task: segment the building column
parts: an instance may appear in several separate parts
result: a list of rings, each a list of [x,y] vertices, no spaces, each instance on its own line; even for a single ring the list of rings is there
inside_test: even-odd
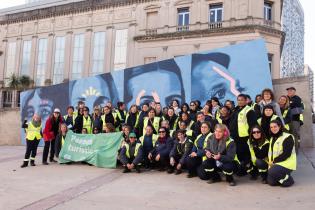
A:
[[[105,73],[108,73],[112,71],[113,69],[114,56],[115,50],[115,44],[114,27],[112,26],[108,26],[106,29],[106,40],[105,57],[106,55],[105,64]]]
[[[3,39],[5,40],[2,40],[2,49],[1,49],[3,53],[2,54],[0,57],[0,70],[2,73],[0,75],[0,87],[3,86],[5,81],[4,81],[6,69],[6,65],[4,64],[6,64],[7,50],[8,50],[7,48],[7,44],[8,40],[7,39]]]
[[[16,56],[15,54],[16,61],[15,66],[16,64],[15,71],[12,73],[16,73],[14,74],[21,76],[20,74],[20,70],[23,56],[23,46],[22,48],[23,43],[22,38],[17,38],[16,41]],[[32,76],[30,74],[30,76],[32,80]]]
[[[90,58],[91,58],[92,36],[93,31],[90,27],[89,29],[86,29],[85,38],[84,56],[84,62],[83,77],[87,77],[90,76],[91,70],[91,63]]]
[[[53,74],[54,54],[55,50],[54,43],[54,35],[55,34],[51,33],[48,35],[47,52],[47,64],[46,68],[45,81],[50,81],[50,83],[49,85],[53,84]]]
[[[135,60],[137,55],[135,53],[135,43],[136,43],[133,39],[133,38],[136,34],[136,23],[130,23],[128,30],[128,34],[127,49],[127,61],[126,68],[129,67],[134,66]]]
[[[37,45],[38,41],[38,36],[36,35],[34,36],[32,36],[31,51],[30,62],[30,66],[29,77],[34,80],[34,85],[36,85],[37,73],[37,65],[38,61],[37,57],[38,53],[38,49]],[[22,59],[20,59],[21,61],[22,63]],[[22,52],[23,54],[23,51]]]
[[[72,53],[73,43],[72,39],[73,33],[72,31],[68,31],[66,36],[65,51],[65,59],[64,76],[64,80],[70,80],[71,76],[72,58]]]

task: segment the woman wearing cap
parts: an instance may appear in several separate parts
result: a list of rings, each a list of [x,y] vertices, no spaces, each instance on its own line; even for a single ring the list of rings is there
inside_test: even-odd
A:
[[[221,181],[221,178],[218,172],[221,171],[225,174],[226,180],[230,186],[235,186],[235,182],[233,176],[233,172],[236,171],[238,165],[238,161],[236,157],[236,146],[234,142],[230,137],[229,131],[226,125],[220,124],[215,125],[215,130],[214,134],[209,137],[206,143],[205,151],[203,161],[201,167],[202,170],[199,170],[198,173],[199,177],[204,180],[210,179],[208,183],[210,184]]]
[[[140,166],[143,158],[143,154],[142,147],[141,143],[137,142],[137,138],[135,133],[130,133],[129,136],[129,142],[123,145],[123,147],[122,147],[119,155],[119,159],[124,167],[124,169],[123,173],[126,173],[131,172],[132,169],[136,169],[137,172],[140,173]]]
[[[269,142],[270,141],[266,138],[264,133],[261,127],[257,125],[256,125],[251,128],[250,133],[250,137],[248,141],[251,157],[251,162],[250,166],[247,171],[251,176],[251,180],[256,180],[257,178],[258,172],[262,178],[262,183],[265,184],[267,183],[268,158]]]
[[[272,136],[270,140],[270,145],[268,155],[268,162],[269,166],[268,175],[267,179],[270,186],[280,185],[284,187],[288,187],[294,184],[294,181],[291,175],[292,171],[296,170],[297,161],[296,159],[295,144],[293,135],[283,131],[283,126],[281,122],[275,120],[270,123],[270,130]]]
[[[31,122],[27,123],[26,119],[21,127],[25,129],[26,135],[26,150],[24,160],[22,166],[21,164],[21,168],[27,167],[29,162],[29,158],[31,160],[30,162],[31,166],[35,166],[35,159],[37,152],[37,148],[41,138],[42,138],[42,132],[41,119],[39,115],[35,114],[34,115]]]
[[[45,127],[43,132],[43,136],[45,143],[45,144],[43,152],[43,159],[42,161],[44,165],[48,165],[47,161],[49,150],[50,148],[50,162],[58,162],[54,160],[55,148],[55,139],[57,135],[59,130],[59,126],[62,122],[62,118],[60,114],[60,109],[56,108],[53,114],[49,116],[50,117],[46,120]]]

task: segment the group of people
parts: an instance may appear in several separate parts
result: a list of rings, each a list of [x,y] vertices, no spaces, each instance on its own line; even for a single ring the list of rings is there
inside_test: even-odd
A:
[[[103,107],[95,106],[91,114],[88,107],[81,100],[76,108],[69,106],[66,115],[61,116],[60,111],[57,107],[47,120],[42,133],[41,120],[39,115],[35,114],[30,122],[24,121],[22,126],[26,132],[26,152],[24,161],[21,167],[27,167],[29,163],[35,167],[35,158],[38,144],[42,136],[45,142],[42,163],[48,165],[47,159],[50,151],[49,162],[58,162],[53,158],[58,156],[66,137],[67,132],[70,128],[75,133],[89,134],[122,132],[123,136],[121,147],[119,151],[118,159],[124,168],[124,173],[134,170],[140,174],[142,166],[147,169],[153,168],[170,173],[181,174],[185,169],[188,179],[197,176],[201,179],[213,183],[221,181],[221,171],[225,176],[230,186],[236,185],[233,175],[243,176],[249,174],[251,180],[255,180],[260,176],[263,183],[272,185],[291,186],[294,182],[290,172],[296,170],[296,154],[299,144],[299,130],[303,122],[303,114],[304,106],[294,87],[287,88],[288,94],[281,96],[277,102],[271,89],[265,89],[252,101],[249,95],[241,94],[237,96],[237,105],[231,100],[226,100],[223,106],[216,97],[211,98],[202,107],[199,101],[191,101],[189,105],[185,103],[180,105],[177,100],[173,100],[169,106],[162,108],[158,101],[153,101],[140,107],[132,104],[127,112],[125,102],[118,102],[116,108],[109,102]]]

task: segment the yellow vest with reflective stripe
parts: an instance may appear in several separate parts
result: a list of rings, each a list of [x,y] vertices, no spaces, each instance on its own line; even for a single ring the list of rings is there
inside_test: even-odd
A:
[[[153,126],[156,132],[158,132],[159,127],[160,117],[154,117],[153,123],[152,127]],[[143,133],[145,133],[145,128],[147,127],[149,119],[149,117],[145,117],[144,119],[143,128]]]
[[[117,115],[120,120],[122,120],[123,119],[119,110],[116,110],[115,114],[116,112],[116,117]],[[124,110],[123,112],[126,118],[126,113],[128,113]]]
[[[244,137],[249,136],[248,129],[249,131],[249,126],[247,120],[247,116],[246,116],[249,111],[251,111],[251,108],[247,105],[239,112],[238,117],[238,131],[239,137]]]
[[[273,149],[272,147],[272,144],[274,140],[275,139],[271,138],[268,155],[269,162],[273,162],[274,159],[283,153],[283,144],[284,140],[290,136],[291,136],[294,138],[291,134],[284,132],[275,142],[273,145]],[[279,165],[291,170],[296,170],[297,161],[296,156],[295,150],[295,146],[293,146],[291,156],[285,160],[274,164]]]
[[[91,134],[92,132],[92,122],[90,117],[89,115],[87,120],[83,115],[83,128],[86,128],[87,130],[87,134]]]
[[[106,123],[105,119],[105,115],[104,113],[101,117],[101,119],[103,123],[103,130],[105,130],[106,126],[107,121]],[[116,123],[116,118],[114,114],[112,113],[111,113],[114,119],[114,124]],[[114,126],[116,125],[112,125]]]
[[[134,127],[135,128],[137,128],[139,123],[139,115],[141,114],[137,113],[136,117],[136,121]],[[125,121],[126,124],[128,120],[128,119],[130,115],[131,114],[127,113]]]
[[[273,115],[271,118],[270,122],[277,119],[279,117],[277,115]],[[261,126],[262,117],[261,119],[260,117],[257,121],[260,126]]]
[[[252,145],[251,145],[249,140],[248,139],[247,144],[248,144],[251,156],[252,163],[255,165],[256,165],[256,161],[257,159]],[[259,149],[260,149],[265,145],[269,143],[268,139],[267,141],[266,139],[265,141],[260,147],[259,145]],[[267,158],[263,159],[267,162],[268,160],[268,156],[265,157]]]
[[[74,115],[72,115],[73,126],[75,123],[76,116]],[[68,116],[69,115],[64,115],[63,117],[65,121],[67,120]]]
[[[206,148],[208,139],[211,137],[212,133],[210,131],[209,134],[208,133],[204,140],[203,147],[203,149]],[[199,134],[196,139],[195,138],[194,144],[196,147],[197,149],[198,147],[198,142],[202,135],[203,134]],[[202,159],[203,161],[206,160],[206,156],[203,156]]]
[[[140,143],[136,143],[135,151],[134,156],[135,158],[137,156],[139,149],[141,145]],[[129,159],[130,157],[129,148],[129,144],[125,144],[126,150],[126,155]]]
[[[62,135],[61,145],[63,146],[65,141],[63,136]]]
[[[288,109],[285,109],[282,115],[283,119],[285,119],[288,113]],[[284,126],[287,130],[288,132],[289,130],[289,124],[285,124],[285,126]]]
[[[154,148],[156,142],[158,138],[158,135],[154,134],[152,134],[152,144]],[[144,136],[141,136],[139,140],[140,140],[141,144],[142,146],[144,141]]]
[[[28,128],[24,129],[26,130],[26,139],[29,140],[34,140],[36,138],[38,140],[39,140],[43,137],[42,136],[40,132],[41,132],[41,127],[42,129],[41,125],[37,127],[34,126],[32,122],[31,121],[28,125]]]

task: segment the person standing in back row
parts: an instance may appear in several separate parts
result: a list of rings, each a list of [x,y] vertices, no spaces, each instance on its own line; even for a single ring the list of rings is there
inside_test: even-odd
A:
[[[299,146],[300,136],[300,128],[302,124],[303,126],[303,116],[304,106],[302,100],[299,96],[296,95],[296,91],[295,87],[290,87],[286,89],[288,94],[290,106],[291,116],[291,132],[293,135],[295,140],[295,144],[296,150],[296,152]]]
[[[255,125],[257,125],[257,118],[255,113],[251,107],[247,105],[247,96],[241,93],[237,98],[238,105],[235,109],[231,116],[230,121],[230,129],[231,137],[235,140],[237,156],[240,162],[240,169],[238,173],[241,176],[246,175],[246,169],[249,165],[251,160],[251,156],[247,142],[249,137],[249,130]]]

